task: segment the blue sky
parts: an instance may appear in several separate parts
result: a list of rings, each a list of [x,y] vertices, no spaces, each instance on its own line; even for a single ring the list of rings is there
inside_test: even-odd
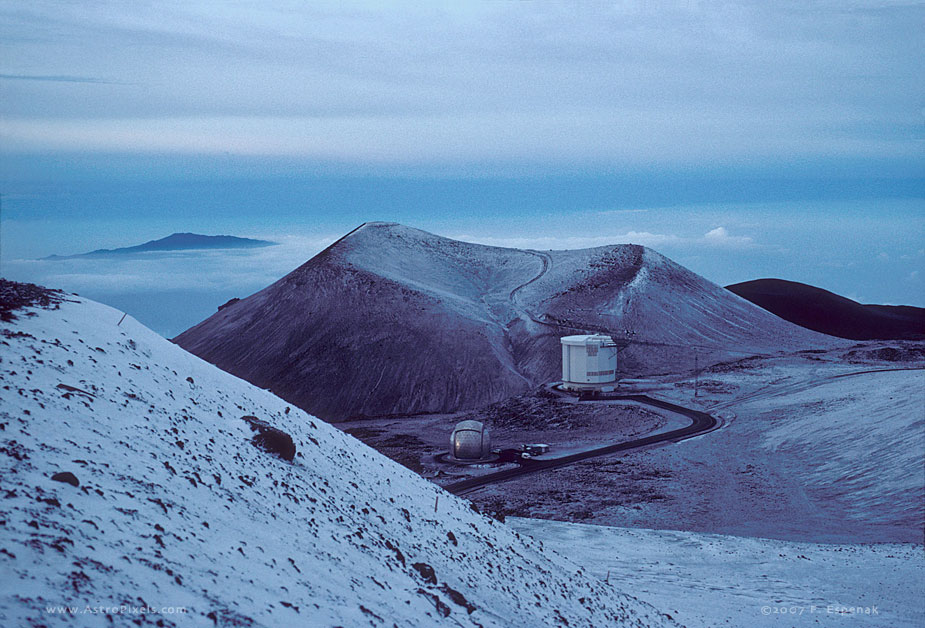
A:
[[[553,248],[633,241],[652,246],[720,284],[769,275],[804,281],[868,302],[925,304],[921,271],[925,258],[925,57],[925,5],[918,2],[470,2],[466,3],[239,3],[0,2],[0,262],[4,276],[53,283],[117,305],[139,308],[152,290],[201,304],[185,313],[152,316],[145,321],[163,333],[176,333],[226,298],[258,289],[363,220],[394,220],[446,235],[491,243]],[[33,257],[139,243],[179,230],[278,238],[283,248],[226,259],[147,260],[115,273],[90,265],[48,266]]]

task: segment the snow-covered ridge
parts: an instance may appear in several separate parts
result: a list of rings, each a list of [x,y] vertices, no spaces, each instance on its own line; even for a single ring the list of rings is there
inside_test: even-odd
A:
[[[654,626],[674,624],[650,607],[615,590],[629,583],[606,584],[492,519],[328,425],[189,354],[111,308],[77,298],[46,311],[4,325],[0,345],[0,459],[4,490],[0,510],[0,560],[4,574],[0,610],[3,625],[66,624],[76,617],[48,609],[74,607],[78,625],[109,625],[112,614],[85,613],[88,607],[154,608],[168,613],[128,617],[165,625],[452,626]],[[290,463],[254,446],[245,415],[253,415],[292,435],[298,453]],[[50,479],[61,472],[73,473],[78,486]]]

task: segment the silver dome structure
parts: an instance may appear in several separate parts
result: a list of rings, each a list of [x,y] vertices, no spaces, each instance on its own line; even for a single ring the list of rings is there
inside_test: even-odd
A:
[[[491,444],[489,430],[482,422],[471,420],[466,420],[457,424],[451,435],[450,452],[452,457],[461,460],[478,460],[488,457],[491,452]]]

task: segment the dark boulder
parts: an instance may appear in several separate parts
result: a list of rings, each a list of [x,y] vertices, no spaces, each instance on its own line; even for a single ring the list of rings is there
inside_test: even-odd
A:
[[[420,575],[423,580],[428,583],[435,584],[437,583],[437,581],[434,569],[426,563],[420,562],[412,564],[412,566]]]
[[[75,487],[79,487],[79,480],[73,473],[69,472],[59,472],[52,475],[51,479],[60,482],[67,483]]]
[[[452,588],[445,584],[440,587],[450,598],[454,603],[463,607],[466,609],[468,614],[473,613],[477,607],[476,607],[468,601],[462,593]]]
[[[285,432],[273,427],[266,422],[254,416],[248,416],[242,417],[256,433],[251,440],[254,445],[262,450],[275,455],[286,461],[293,461],[296,453],[296,448],[291,436]]]

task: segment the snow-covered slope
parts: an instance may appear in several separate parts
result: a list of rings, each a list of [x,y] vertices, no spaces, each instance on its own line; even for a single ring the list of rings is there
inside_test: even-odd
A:
[[[112,308],[73,297],[55,310],[39,310],[4,325],[0,345],[0,467],[4,484],[0,508],[0,622],[3,626],[61,624],[124,625],[131,621],[154,625],[301,626],[657,626],[674,624],[654,609],[618,591],[630,583],[606,584],[452,496],[321,421],[181,350]],[[253,445],[254,433],[242,416],[254,416],[291,435],[297,451],[291,463]],[[78,485],[51,479],[64,472],[72,473]]]
[[[781,467],[798,475],[808,496],[823,508],[829,505],[841,507],[847,520],[908,530],[906,538],[922,538],[925,526],[925,373],[920,369],[868,373],[861,376],[832,379],[811,389],[793,392],[778,398],[759,398],[744,406],[755,424],[757,441],[761,450],[771,453],[781,461]]]
[[[701,364],[735,355],[734,351],[765,352],[830,345],[835,340],[792,325],[641,246],[622,245],[583,250],[545,252],[491,247],[456,241],[392,223],[366,223],[271,286],[220,311],[175,339],[183,348],[324,418],[453,411],[495,402],[560,376],[560,336],[582,331],[636,332],[636,338],[658,343],[699,344]],[[630,349],[622,354],[622,375],[694,368],[694,354],[688,350],[655,344]]]

